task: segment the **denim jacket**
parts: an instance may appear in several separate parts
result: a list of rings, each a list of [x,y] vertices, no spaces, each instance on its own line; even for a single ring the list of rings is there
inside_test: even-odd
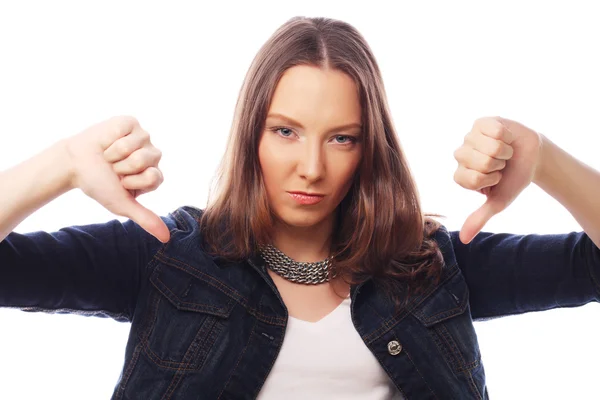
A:
[[[192,207],[182,207],[163,218],[171,233],[171,240],[163,245],[130,220],[64,228],[56,232],[11,233],[0,245],[0,306],[21,308],[28,311],[65,312],[108,317],[131,324],[124,365],[112,399],[251,399],[257,396],[271,369],[282,345],[288,317],[287,308],[259,257],[229,264],[204,252],[198,221],[201,211]],[[467,246],[458,241],[458,233],[441,228],[436,236],[444,257],[443,277],[439,285],[413,299],[396,314],[390,301],[376,290],[371,280],[351,288],[351,315],[354,326],[368,348],[406,399],[488,399],[485,376],[473,321],[554,308],[579,306],[600,299],[600,251],[584,232],[549,235],[522,235],[481,233]]]

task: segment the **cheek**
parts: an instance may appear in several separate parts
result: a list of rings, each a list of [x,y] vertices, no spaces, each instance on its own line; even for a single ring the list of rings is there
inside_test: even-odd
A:
[[[357,172],[359,165],[359,160],[361,160],[357,157],[350,160],[347,159],[339,163],[336,169],[336,174],[335,179],[338,193],[340,197],[344,196],[350,187],[353,181],[354,177]]]
[[[260,141],[258,152],[259,162],[264,183],[268,196],[271,197],[276,190],[275,189],[280,186],[284,178],[284,161],[281,156],[280,152],[276,151],[268,139]]]
[[[337,207],[340,203],[346,196],[352,186],[354,179],[354,175],[350,169],[349,171],[344,171],[343,175],[341,173],[335,176],[335,183],[331,181],[331,194],[333,195],[330,200],[333,207]]]
[[[270,186],[271,178],[271,172],[273,169],[271,165],[272,163],[269,152],[264,143],[259,144],[258,158],[259,156],[259,163],[263,180],[267,193],[267,194],[271,193],[269,189],[271,185]]]
[[[340,185],[338,189],[339,193],[339,200],[344,197],[347,193],[352,184],[354,176],[354,171],[352,170],[348,170],[340,180]]]

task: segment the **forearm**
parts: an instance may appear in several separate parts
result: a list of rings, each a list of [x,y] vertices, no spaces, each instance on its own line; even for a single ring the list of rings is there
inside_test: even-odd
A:
[[[5,171],[0,172],[0,243],[20,223],[32,213],[57,197],[71,189],[71,177],[70,164],[67,160],[68,154],[64,145],[64,141],[60,141],[33,157]]]
[[[535,174],[533,182],[561,203],[573,216],[596,245],[600,248],[600,173],[572,156],[563,150],[543,135],[540,163]]]
[[[471,314],[474,320],[480,320],[535,311],[549,310],[559,307],[574,307],[600,301],[600,250],[593,245],[589,236],[581,232],[518,235],[518,234],[480,232],[467,246],[461,242],[457,232],[450,232],[457,261],[467,282],[470,293]]]

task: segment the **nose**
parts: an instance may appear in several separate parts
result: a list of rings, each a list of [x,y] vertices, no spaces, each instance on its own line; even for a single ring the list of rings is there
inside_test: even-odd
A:
[[[310,182],[315,182],[323,178],[325,171],[325,155],[322,147],[318,140],[306,140],[303,144],[301,152],[299,156],[297,167],[298,174],[303,178]]]

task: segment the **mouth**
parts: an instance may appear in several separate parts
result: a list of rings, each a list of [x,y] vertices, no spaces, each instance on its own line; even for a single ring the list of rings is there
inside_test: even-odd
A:
[[[323,199],[325,195],[318,193],[296,192],[288,192],[293,199],[298,203],[304,205],[313,205],[318,203]]]
[[[311,193],[299,191],[292,191],[294,192],[289,192],[287,193],[294,194],[305,196],[315,196],[322,197],[326,196],[324,194],[316,193]]]

